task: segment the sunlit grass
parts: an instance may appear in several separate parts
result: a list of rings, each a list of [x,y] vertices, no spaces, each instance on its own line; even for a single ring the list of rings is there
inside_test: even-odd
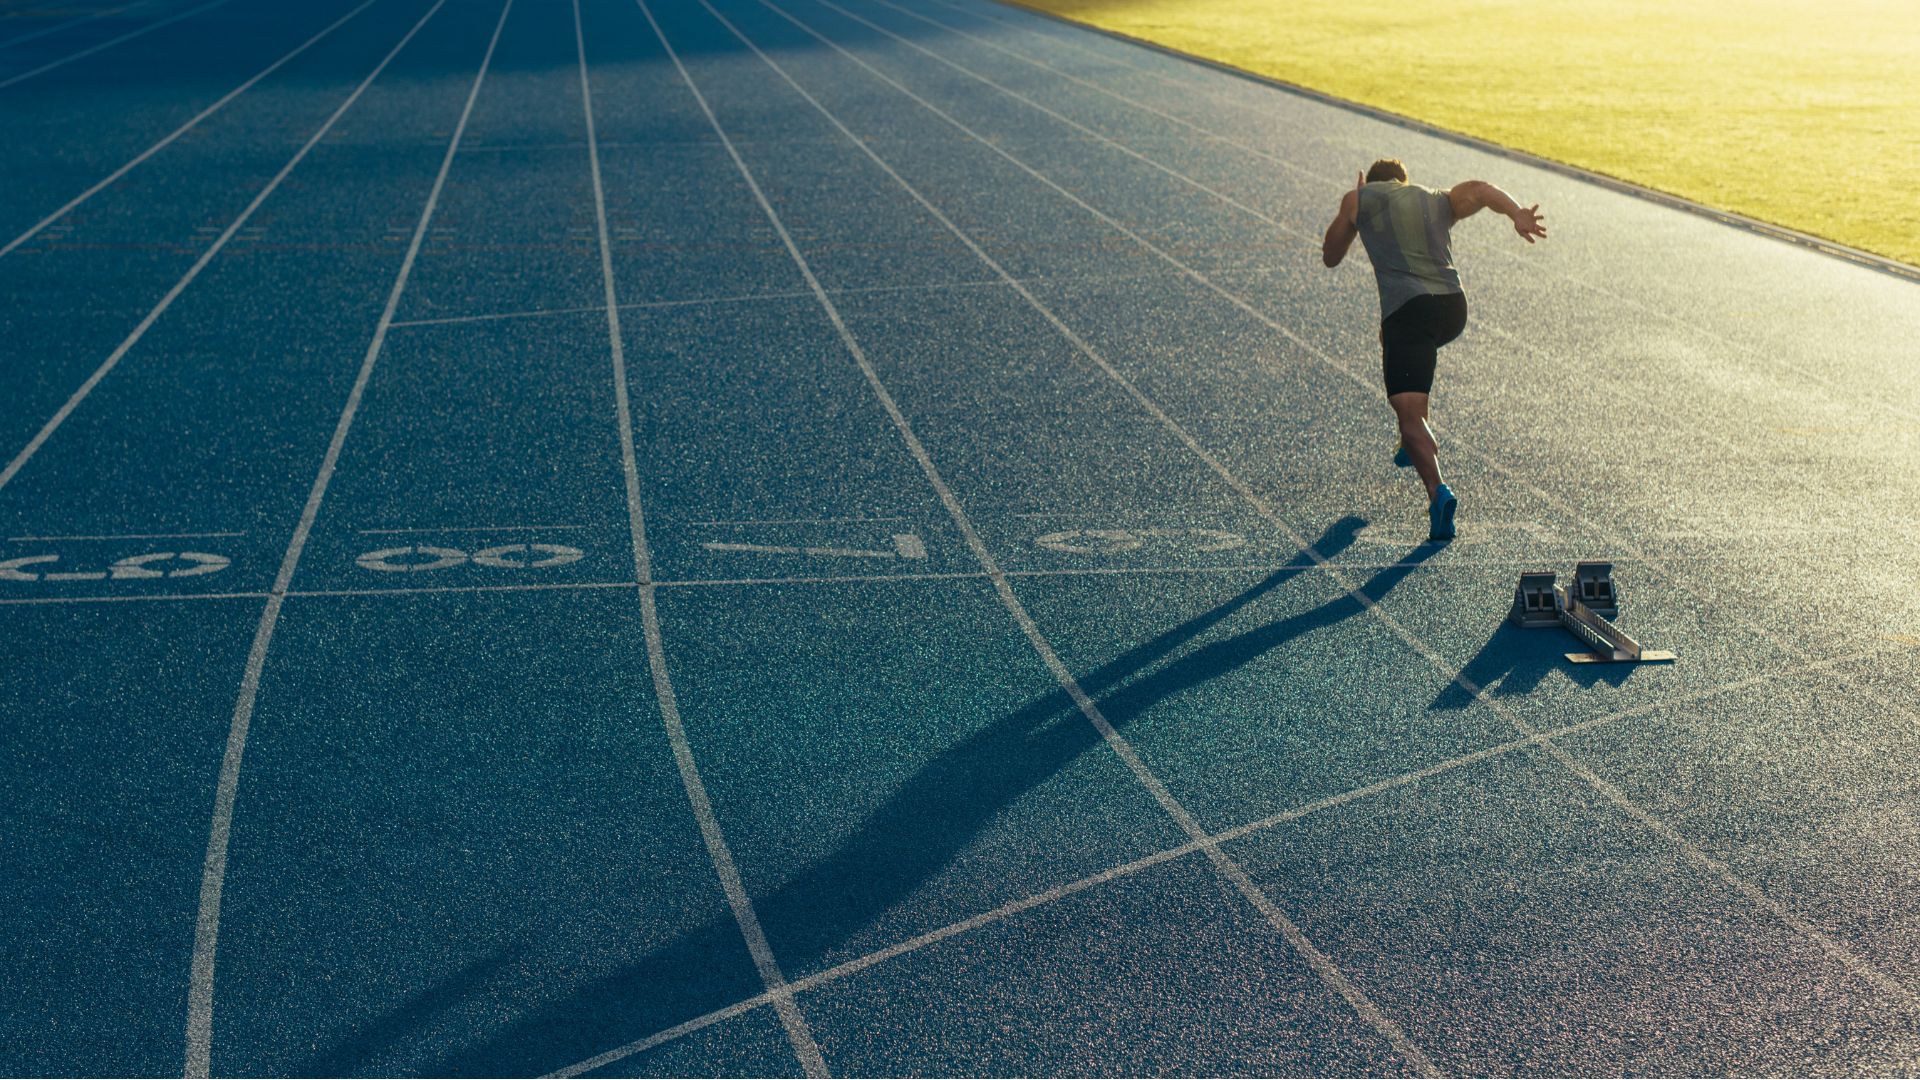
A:
[[[1920,4],[1907,0],[1456,0],[1426,3],[1379,0],[1020,0],[1071,18],[1914,264],[1920,264]]]

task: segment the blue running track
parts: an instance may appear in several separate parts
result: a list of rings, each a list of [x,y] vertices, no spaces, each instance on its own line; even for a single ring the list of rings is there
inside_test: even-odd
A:
[[[985,0],[8,0],[0,3],[0,784],[0,1071],[9,1075],[1904,1074],[1920,1069],[1920,605],[1912,548],[1920,486],[1920,284]],[[1374,294],[1364,260],[1321,268],[1318,237],[1357,167],[1391,154],[1433,185],[1482,176],[1546,208],[1553,238],[1530,248],[1488,214],[1456,230],[1472,321],[1443,358],[1434,414],[1461,535],[1435,545],[1379,390]],[[1570,666],[1568,635],[1504,623],[1517,573],[1612,557],[1627,630],[1682,657],[1666,667]]]

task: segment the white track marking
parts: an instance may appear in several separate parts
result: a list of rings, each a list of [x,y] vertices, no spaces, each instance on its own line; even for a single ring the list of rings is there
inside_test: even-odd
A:
[[[812,293],[804,291],[775,291],[769,292],[659,301],[629,301],[621,304],[621,310],[627,311],[810,298]],[[395,327],[413,327],[601,312],[602,304],[578,307],[452,316],[396,321]],[[1002,280],[878,286],[851,286],[827,289],[831,295],[850,295],[913,292],[939,292],[952,290],[1006,287]],[[1072,277],[1026,278],[1027,283],[1050,281],[1064,283],[1111,283],[1142,279],[1142,275],[1081,275]]]
[[[245,536],[244,532],[187,532],[183,533],[146,533],[79,535],[17,536],[6,538],[11,542],[99,541],[170,539],[232,538]]]
[[[1779,673],[1768,673],[1700,690],[1666,701],[1639,706],[1496,745],[1288,809],[1211,835],[1213,843],[1226,843],[1276,828],[1315,814],[1559,739],[1766,683]],[[1202,842],[1190,841],[1023,898],[854,959],[794,982],[795,991],[811,990],[936,943],[1003,921],[1013,916],[1200,851]],[[574,1077],[682,1037],[768,1003],[764,992],[547,1075],[554,1077]],[[1849,663],[1884,651],[1877,649],[1817,662],[1794,674],[1807,674],[1813,669]]]
[[[836,518],[745,519],[692,521],[685,524],[700,526],[773,525],[817,525],[883,523],[893,523],[914,520],[908,517],[845,517]]]
[[[22,449],[0,471],[0,490],[4,489],[45,443],[201,273],[360,97],[395,54],[390,54],[367,76],[196,260],[186,272]],[[424,17],[403,40],[403,45],[425,22]],[[444,0],[436,0],[435,11]]]
[[[773,1000],[771,993],[764,992],[718,1010],[707,1013],[638,1041],[630,1043],[563,1069],[543,1075],[548,1078],[572,1078],[696,1032],[769,1003]]]
[[[114,603],[156,601],[255,599],[265,599],[269,594],[265,592],[229,592],[225,593],[155,594],[134,594],[119,596],[52,597],[0,598],[0,606],[23,606]]]
[[[746,587],[769,586],[858,584],[887,584],[906,582],[985,580],[987,575],[981,572],[937,572],[933,573],[904,573],[888,575],[835,575],[710,579],[661,580],[654,583],[657,588]]]
[[[488,46],[477,71],[403,259],[263,609],[248,656],[229,731],[217,787],[204,866],[191,967],[186,1030],[185,1073],[190,1077],[209,1076],[214,1004],[214,976],[220,913],[230,833],[243,755],[270,643],[296,570],[427,231],[514,0],[505,0]],[[328,123],[338,118],[448,0],[437,0],[386,56]]]
[[[729,542],[706,542],[701,545],[706,551],[728,553],[749,553],[819,557],[883,559],[925,559],[928,555],[923,541],[915,534],[902,533],[892,535],[892,549],[857,549],[821,546],[784,546]]]
[[[377,0],[364,0],[361,4],[217,100],[170,133],[7,243],[0,247],[0,257],[7,255],[83,203],[121,178],[273,72],[331,33]]]
[[[576,314],[593,314],[603,310],[601,305],[582,306],[553,309],[537,309],[518,311],[400,320],[393,324],[395,328],[404,328],[426,326],[455,325],[479,322],[562,316]]]
[[[403,534],[426,534],[468,532],[481,533],[519,531],[568,531],[588,529],[593,526],[581,525],[500,525],[496,526],[463,526],[356,529],[357,534],[372,535]]]
[[[1095,138],[1280,231],[1292,235],[1310,245],[1316,243],[1314,238],[1171,167],[1156,161],[1037,102],[895,33],[841,8],[830,0],[817,0],[821,4],[896,40],[979,82]],[[1326,366],[1366,389],[1372,389],[1375,385],[1371,377],[1356,374],[1320,349],[1310,344],[1294,332],[1258,311],[1247,302],[1143,239],[1108,216],[1096,210],[995,145],[994,149],[1037,178],[1048,184],[1168,262],[1175,267],[1265,324],[1293,340]],[[1649,571],[1676,586],[1684,586],[1663,564],[1671,560],[1654,560],[1629,539],[1586,518],[1568,501],[1526,480],[1495,459],[1467,443],[1455,448],[1479,461],[1490,470],[1524,487],[1536,497],[1553,505],[1571,520],[1587,526],[1626,548],[1628,554],[1642,561]],[[1849,684],[1912,720],[1920,722],[1920,714],[1909,705],[1889,698],[1876,689],[1843,676]],[[1482,328],[1510,342],[1551,360],[1558,358],[1547,349],[1490,323],[1482,323]],[[1674,317],[1571,275],[1557,275],[1570,283],[1584,286],[1634,307],[1670,319]],[[1781,639],[1761,626],[1749,624],[1744,627],[1761,640],[1776,645],[1803,660],[1811,656],[1807,651]],[[1754,455],[1749,448],[1723,436],[1708,432],[1706,437],[1730,452],[1752,459]],[[897,83],[857,58],[852,58],[877,76],[919,100]],[[782,15],[824,41],[818,33],[782,11]],[[1920,414],[1910,414],[1889,404],[1889,409],[1906,418],[1920,419]],[[1716,336],[1724,344],[1752,352],[1751,348]],[[1496,248],[1494,254],[1517,260],[1523,257]],[[1280,160],[1248,147],[1238,147],[1270,160]],[[1204,129],[1189,125],[1213,138],[1231,142]],[[937,28],[946,25],[916,15]],[[933,109],[952,123],[958,123],[937,109]],[[1037,61],[1027,61],[1042,67],[1047,66]],[[887,0],[874,0],[888,6]],[[1808,480],[1807,486],[1819,486]]]
[[[79,51],[31,70],[0,81],[0,89],[4,89],[26,80],[185,19],[232,1],[230,0],[211,0],[209,2]]]
[[[714,812],[687,738],[666,662],[645,529],[624,352],[589,75],[578,0],[573,0],[573,15],[596,216],[597,237],[615,389],[617,419],[634,562],[649,667],[672,753],[701,835],[736,922],[798,1060],[808,1077],[830,1076],[821,1050],[795,1001],[770,946]],[[644,1],[637,0],[643,14],[697,99],[706,105]]]
[[[1510,568],[1531,567],[1534,561],[1518,559],[1507,561],[1433,563],[1331,564],[1327,566],[1285,563],[1183,566],[1111,567],[1003,570],[1008,579],[1132,576],[1299,573],[1308,574],[1324,573],[1333,568],[1352,573],[1370,574],[1397,569],[1444,572],[1449,569]],[[901,573],[885,575],[833,575],[657,580],[650,583],[656,589],[864,584],[891,584],[903,582],[990,580],[990,575],[983,571]],[[639,587],[638,581],[612,582],[557,582],[486,585],[290,590],[285,594],[288,598],[373,596],[400,594],[588,590]],[[271,592],[256,592],[15,597],[0,599],[0,605],[115,603],[154,600],[186,600],[212,598],[267,598]],[[1902,635],[1882,635],[1891,640],[1906,641]]]
[[[320,598],[369,597],[393,595],[450,594],[562,591],[591,591],[635,588],[638,583],[631,581],[613,582],[578,582],[453,586],[400,587],[382,588],[293,590],[285,594],[290,598]]]
[[[1852,972],[1915,1011],[1920,1011],[1920,995],[1833,936],[1821,931],[1733,872],[1730,867],[1633,802],[1622,790],[1597,775],[1555,744],[1545,746],[1554,759],[1617,807],[1625,816],[1672,843],[1687,861],[1709,872],[1827,952]],[[1524,735],[1535,735],[1535,729],[1509,707],[1493,698],[1431,646],[1383,610],[1292,528],[1265,499],[1258,495],[1131,382],[1103,361],[1102,368],[1160,423],[1234,490],[1258,513],[1295,540],[1305,554],[1327,569],[1347,595],[1455,684],[1485,704]],[[758,0],[768,7],[1088,212],[1103,223],[1301,347],[1329,368],[1371,391],[1373,383],[1351,371],[1290,328],[1265,315],[1254,306],[1029,165],[997,143],[980,135],[962,122],[770,2]],[[1490,466],[1518,483],[1518,478],[1489,460]],[[824,6],[839,9],[829,0],[816,0]],[[899,38],[877,25],[880,32]],[[921,46],[905,42],[923,53]]]
[[[442,594],[623,589],[634,589],[638,583],[631,581],[615,582],[581,582],[454,586],[342,589],[289,590],[282,595],[289,599],[312,598],[367,597],[394,595]],[[249,592],[174,594],[139,594],[113,596],[0,598],[0,605],[68,604],[213,599],[266,599],[276,594],[266,591]]]
[[[0,50],[11,48],[28,41],[37,39],[103,18],[118,14],[142,5],[151,0],[140,0],[140,2],[121,5],[74,18],[11,38],[0,42]]]
[[[683,65],[680,70],[731,158],[890,419],[992,584],[1001,601],[1034,650],[1083,715],[1171,819],[1201,846],[1217,871],[1272,925],[1329,989],[1338,995],[1417,1071],[1425,1075],[1439,1075],[1433,1063],[1379,1007],[1329,959],[1217,844],[1213,844],[1191,814],[1153,773],[1087,694],[1038,628],[884,383],[760,186]],[[705,0],[701,5],[785,79],[785,72]]]
[[[645,310],[803,298],[809,297],[808,293],[795,291],[772,292],[728,295],[671,300],[626,302],[621,305],[622,310]],[[472,322],[544,317],[572,314],[597,313],[604,311],[604,304],[576,307],[419,319],[395,324],[401,326],[447,325]]]

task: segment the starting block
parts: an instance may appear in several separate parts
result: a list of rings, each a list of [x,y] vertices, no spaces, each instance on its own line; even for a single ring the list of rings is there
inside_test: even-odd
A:
[[[1510,620],[1523,627],[1563,626],[1594,651],[1566,653],[1567,659],[1575,663],[1642,662],[1671,662],[1678,659],[1673,652],[1647,649],[1608,620],[1618,616],[1619,593],[1612,579],[1612,564],[1604,561],[1584,561],[1577,564],[1571,585],[1560,585],[1554,572],[1524,572],[1516,589]]]

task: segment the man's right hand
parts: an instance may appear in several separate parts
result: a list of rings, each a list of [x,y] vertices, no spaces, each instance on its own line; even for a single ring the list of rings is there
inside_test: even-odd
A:
[[[1515,205],[1509,215],[1513,222],[1516,232],[1530,244],[1535,242],[1536,237],[1543,238],[1548,234],[1543,222],[1545,217],[1539,213],[1539,204],[1529,207],[1520,207]]]

